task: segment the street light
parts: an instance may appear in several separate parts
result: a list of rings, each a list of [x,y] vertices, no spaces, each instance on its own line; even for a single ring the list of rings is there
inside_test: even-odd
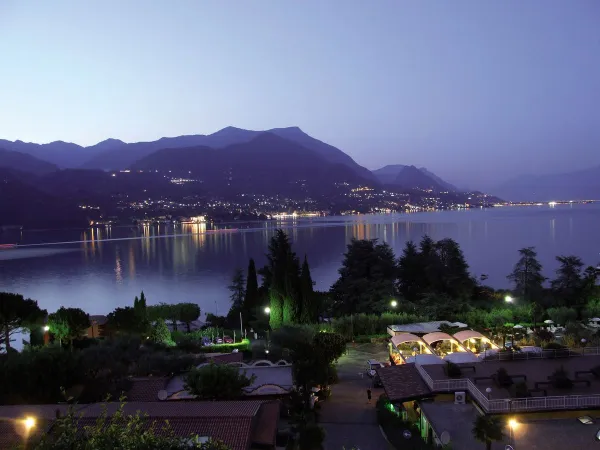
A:
[[[514,299],[510,295],[506,295],[508,296],[505,296],[505,301],[508,303],[512,303]]]
[[[265,306],[264,311],[266,314],[270,314],[271,310],[270,307],[266,307]]]
[[[51,328],[47,325],[43,327],[44,332],[48,332],[50,329]]]
[[[510,419],[508,422],[510,433],[510,439],[511,445],[514,445],[514,431],[518,426],[519,425],[517,421],[514,419]]]
[[[397,302],[396,300],[392,300],[391,303],[390,302],[392,308],[396,308],[397,306]]]
[[[28,434],[36,425],[36,420],[34,417],[28,416],[30,417],[27,417],[22,421],[26,431]]]

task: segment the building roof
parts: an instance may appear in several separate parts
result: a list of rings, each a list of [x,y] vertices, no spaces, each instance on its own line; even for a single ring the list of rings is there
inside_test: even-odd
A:
[[[293,386],[292,368],[290,364],[284,365],[277,365],[266,361],[269,365],[260,365],[260,360],[257,365],[239,364],[239,371],[245,373],[247,377],[255,376],[255,379],[251,386],[245,388],[245,395],[249,396],[254,395],[278,395],[287,393],[292,390]],[[166,389],[171,400],[190,399],[194,397],[185,390],[185,382],[183,376],[174,376],[168,383]]]
[[[467,340],[467,339],[476,338],[486,338],[484,335],[476,331],[472,330],[464,330],[458,332],[454,334],[454,338],[461,342],[461,343]]]
[[[168,421],[171,429],[176,436],[187,437],[192,435],[205,436],[222,440],[234,450],[247,450],[253,442],[265,445],[274,445],[279,415],[279,402],[250,401],[199,402],[132,402],[124,404],[124,414],[134,415],[138,412],[148,416],[143,419],[145,427],[150,428],[155,423],[154,429],[157,434],[164,433],[161,421]],[[64,405],[36,405],[30,406],[0,406],[0,416],[8,420],[0,421],[0,448],[8,448],[23,442],[24,436],[15,419],[21,419],[30,415],[37,418],[43,426],[37,427],[38,435],[47,432],[56,416],[57,408],[63,415],[69,409]],[[105,404],[74,405],[76,413],[83,415],[78,425],[81,427],[94,424],[96,419],[105,409],[110,416],[121,406],[117,401]]]
[[[106,324],[108,320],[106,315],[92,315],[90,317],[89,315],[90,325],[94,323],[94,321],[97,325],[101,326]]]
[[[464,363],[478,363],[482,361],[474,354],[470,352],[455,352],[445,356],[442,360],[447,361],[457,364]]]
[[[380,368],[376,370],[387,395],[392,402],[402,401],[429,396],[431,391],[422,379],[414,364],[405,364],[395,366]]]
[[[146,377],[144,378],[131,378],[130,381],[132,383],[130,388],[126,391],[126,397],[128,402],[151,402],[159,400],[158,397],[158,392],[165,389],[169,378],[165,377]]]
[[[428,344],[438,341],[446,340],[455,341],[455,339],[450,335],[446,333],[442,332],[434,332],[426,334],[422,337],[423,341],[424,341]]]
[[[392,325],[388,326],[388,333],[390,330],[392,335],[398,333],[408,333],[425,334],[440,331],[440,326],[444,325],[452,327],[465,328],[469,325],[460,322],[438,321],[434,321],[430,322],[426,322],[398,325]]]
[[[421,338],[420,337],[410,333],[401,333],[403,334],[398,334],[392,337],[391,340],[392,344],[397,347],[399,345],[406,342],[416,342],[414,341],[421,343],[423,342]]]

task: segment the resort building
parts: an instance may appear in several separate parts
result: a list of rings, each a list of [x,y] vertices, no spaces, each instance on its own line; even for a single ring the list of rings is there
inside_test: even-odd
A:
[[[392,337],[392,358],[396,355],[401,364],[376,370],[390,403],[389,407],[404,419],[416,424],[425,440],[435,444],[450,443],[454,449],[480,449],[482,444],[474,441],[471,430],[476,417],[482,414],[500,416],[507,421],[506,438],[494,448],[504,449],[506,445],[521,449],[541,449],[584,448],[597,440],[596,435],[600,436],[600,422],[593,418],[600,417],[600,348],[585,348],[554,350],[544,350],[532,347],[523,351],[501,350],[491,344],[487,338],[471,330],[462,330],[451,336],[420,336],[414,335],[402,337],[401,333]],[[435,340],[440,338],[450,342],[452,352],[444,355],[431,350]],[[419,349],[408,355],[404,352],[407,344]],[[460,355],[469,361],[450,360],[451,355]]]

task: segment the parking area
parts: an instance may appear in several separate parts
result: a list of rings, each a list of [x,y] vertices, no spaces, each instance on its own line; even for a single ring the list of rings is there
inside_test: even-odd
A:
[[[384,389],[372,387],[372,379],[366,375],[366,360],[378,360],[384,363],[388,361],[388,351],[385,343],[377,344],[363,344],[349,345],[347,353],[338,361],[337,368],[340,382],[332,387],[332,396],[321,405],[320,423],[325,429],[327,433],[325,444],[325,450],[338,450],[344,447],[349,448],[356,447],[362,450],[379,450],[392,449],[382,435],[376,419],[375,402]],[[372,401],[368,404],[367,391],[370,387],[372,391]]]

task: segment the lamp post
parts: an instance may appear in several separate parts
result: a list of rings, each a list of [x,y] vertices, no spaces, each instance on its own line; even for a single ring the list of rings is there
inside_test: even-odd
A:
[[[396,308],[398,303],[397,302],[396,300],[392,300],[390,303],[390,304],[392,308]]]
[[[514,298],[509,295],[506,295],[504,300],[505,300],[506,303],[513,303],[514,299]]]
[[[487,396],[488,400],[492,399],[491,398],[491,395],[492,391],[491,387],[489,387],[485,389]]]
[[[518,426],[518,422],[514,419],[510,419],[508,423],[509,427],[510,439],[511,445],[514,449],[515,443],[514,431]]]

